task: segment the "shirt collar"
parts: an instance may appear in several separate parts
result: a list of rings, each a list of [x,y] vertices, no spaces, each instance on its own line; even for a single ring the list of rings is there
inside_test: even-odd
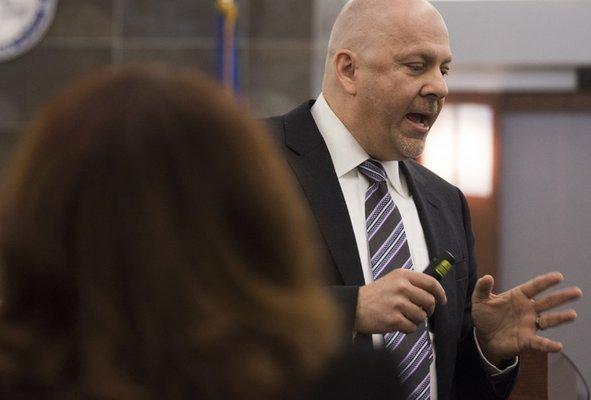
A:
[[[357,166],[369,158],[369,156],[338,117],[332,110],[321,92],[311,109],[312,116],[327,146],[338,178],[340,179],[353,170],[357,173]],[[391,185],[402,197],[410,197],[406,182],[400,171],[398,161],[380,161],[384,167]]]

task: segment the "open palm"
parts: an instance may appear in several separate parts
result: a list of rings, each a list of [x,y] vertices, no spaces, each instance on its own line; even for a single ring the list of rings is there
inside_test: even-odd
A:
[[[563,281],[562,273],[554,272],[539,276],[521,285],[500,294],[493,294],[492,290],[494,282],[493,278],[488,275],[478,280],[472,298],[472,316],[478,340],[485,355],[490,361],[497,361],[514,357],[524,350],[532,349],[547,352],[556,352],[562,349],[562,343],[537,335],[536,319],[539,315],[539,326],[544,329],[557,326],[574,320],[577,316],[576,312],[572,309],[561,311],[546,312],[552,309],[582,296],[581,290],[577,287],[572,287],[560,290],[535,300],[534,297]]]

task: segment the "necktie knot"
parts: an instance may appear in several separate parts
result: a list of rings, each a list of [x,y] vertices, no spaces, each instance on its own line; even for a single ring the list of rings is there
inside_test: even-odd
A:
[[[359,165],[358,168],[359,172],[365,176],[369,179],[371,183],[376,183],[383,182],[387,180],[387,175],[385,170],[381,163],[376,160],[372,159],[368,159]]]

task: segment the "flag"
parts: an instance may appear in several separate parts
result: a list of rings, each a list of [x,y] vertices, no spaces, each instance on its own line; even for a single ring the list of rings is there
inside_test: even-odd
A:
[[[216,75],[221,84],[236,94],[239,90],[238,57],[235,36],[235,28],[238,15],[238,8],[234,0],[216,0],[215,6],[217,15],[216,16]]]

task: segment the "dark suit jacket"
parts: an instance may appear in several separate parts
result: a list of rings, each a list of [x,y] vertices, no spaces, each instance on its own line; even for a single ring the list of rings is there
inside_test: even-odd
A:
[[[395,368],[396,363],[389,353],[385,351],[370,351],[358,348],[346,348],[329,363],[318,380],[314,383],[309,391],[301,396],[297,396],[294,400],[403,400],[398,381],[390,372]]]
[[[420,220],[425,234],[430,257],[434,257],[441,248],[453,253],[457,260],[453,268],[442,281],[448,300],[447,305],[438,305],[429,322],[434,331],[438,393],[438,399],[494,399],[505,398],[512,388],[517,371],[493,386],[486,376],[474,342],[471,315],[471,295],[477,279],[474,252],[474,239],[471,231],[469,210],[465,199],[460,190],[415,162],[408,160],[400,163],[401,170],[404,174],[418,211]],[[347,334],[351,337],[359,287],[365,284],[353,230],[344,198],[327,148],[309,110],[314,101],[310,101],[282,116],[274,117],[267,120],[268,127],[281,148],[298,181],[314,215],[320,232],[325,241],[330,267],[331,283],[333,291],[343,305],[349,324]],[[360,346],[371,347],[371,336],[359,334],[355,342]]]

